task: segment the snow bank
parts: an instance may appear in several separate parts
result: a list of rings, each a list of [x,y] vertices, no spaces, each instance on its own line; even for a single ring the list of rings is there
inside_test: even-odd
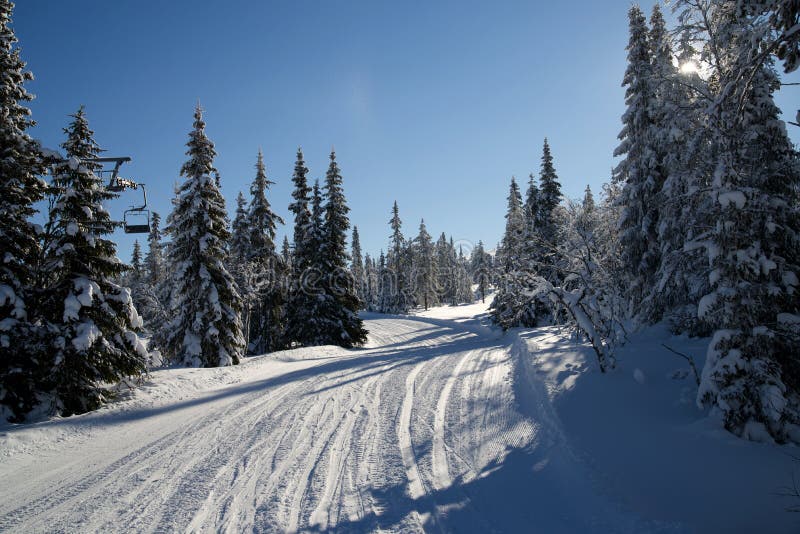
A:
[[[551,328],[511,331],[518,341],[514,345],[516,362],[525,371],[516,374],[517,379],[526,381],[517,388],[547,391],[554,415],[563,429],[565,444],[591,467],[593,483],[613,500],[635,513],[681,532],[756,532],[787,533],[800,531],[800,517],[785,510],[790,506],[797,506],[799,500],[780,496],[792,482],[792,475],[800,476],[800,462],[791,459],[799,456],[796,447],[747,442],[723,430],[719,420],[696,408],[694,401],[697,391],[687,362],[666,350],[662,343],[682,353],[693,356],[698,367],[702,366],[708,340],[671,336],[665,326],[660,325],[632,335],[630,342],[618,352],[618,370],[600,375],[590,346],[575,341],[567,331]]]

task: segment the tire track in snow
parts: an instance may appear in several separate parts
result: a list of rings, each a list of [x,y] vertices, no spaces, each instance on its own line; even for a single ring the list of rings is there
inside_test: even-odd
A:
[[[434,417],[433,430],[433,439],[431,463],[432,467],[433,487],[438,490],[445,489],[452,484],[447,456],[445,440],[446,430],[445,426],[447,409],[454,385],[461,375],[461,371],[465,364],[474,356],[474,352],[468,350],[460,359],[458,363],[448,378],[439,396]]]

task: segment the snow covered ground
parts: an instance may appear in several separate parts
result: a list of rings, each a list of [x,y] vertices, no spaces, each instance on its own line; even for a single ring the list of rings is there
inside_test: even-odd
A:
[[[437,308],[411,317],[366,316],[371,341],[364,349],[350,350],[328,347],[295,350],[247,359],[242,366],[220,369],[170,369],[154,372],[149,383],[115,404],[94,413],[29,425],[0,427],[0,531],[266,531],[647,532],[800,532],[800,515],[783,511],[796,503],[776,495],[800,470],[797,449],[745,442],[726,434],[693,406],[694,384],[685,374],[686,362],[660,346],[661,342],[698,357],[704,352],[704,342],[672,338],[659,328],[638,334],[620,355],[620,369],[607,376],[599,375],[590,352],[554,328],[502,333],[484,325],[486,305]]]

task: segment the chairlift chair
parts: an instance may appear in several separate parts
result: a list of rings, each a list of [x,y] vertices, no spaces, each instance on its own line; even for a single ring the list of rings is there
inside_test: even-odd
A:
[[[143,194],[143,204],[140,206],[132,206],[128,209],[124,211],[122,224],[124,232],[129,234],[150,232],[150,212],[147,208],[147,196],[144,184],[119,176],[119,170],[122,164],[131,161],[131,157],[108,157],[104,158],[94,158],[88,161],[99,164],[108,163],[114,163],[114,168],[107,170],[99,171],[100,176],[109,175],[109,181],[106,189],[113,192],[122,192],[128,189],[141,189]]]
[[[123,228],[125,233],[133,234],[138,233],[149,233],[151,229],[150,226],[150,214],[149,210],[137,208],[132,208],[125,211],[123,215]]]
[[[151,229],[150,226],[150,212],[147,208],[147,196],[144,184],[136,183],[130,187],[135,189],[140,188],[143,194],[143,204],[137,207],[133,206],[123,212],[123,228],[125,233],[149,233]]]

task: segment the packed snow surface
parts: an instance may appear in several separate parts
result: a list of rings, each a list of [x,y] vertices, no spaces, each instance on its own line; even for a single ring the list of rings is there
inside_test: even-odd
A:
[[[592,362],[592,351],[557,329],[500,332],[485,325],[485,305],[438,308],[408,317],[364,316],[371,336],[366,348],[354,350],[326,347],[299,349],[246,359],[241,366],[213,369],[170,369],[155,371],[146,384],[108,407],[91,414],[25,425],[0,427],[0,532],[346,531],[434,532],[796,532],[800,523],[775,493],[790,482],[794,464],[786,447],[746,442],[729,436],[694,407],[693,382],[681,360],[659,346],[666,332],[651,331],[620,355],[622,370],[601,376]],[[672,339],[674,347],[700,355],[702,343]]]

